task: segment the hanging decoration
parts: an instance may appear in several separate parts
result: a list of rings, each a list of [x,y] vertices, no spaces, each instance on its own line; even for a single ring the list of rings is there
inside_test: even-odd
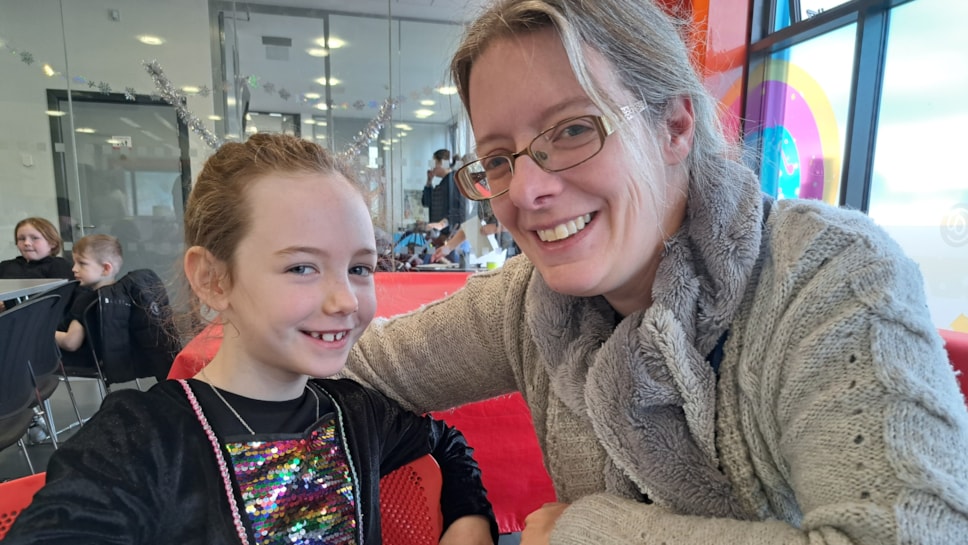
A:
[[[187,96],[175,88],[165,74],[157,60],[143,61],[143,65],[153,80],[161,98],[174,107],[179,118],[187,125],[190,130],[202,138],[209,147],[217,149],[224,141],[207,128],[204,123],[187,108]]]
[[[368,123],[364,129],[357,133],[350,145],[338,155],[340,159],[349,162],[356,156],[366,149],[371,141],[379,136],[379,133],[392,115],[393,109],[397,106],[397,102],[393,99],[388,98],[383,103],[377,116]]]
[[[238,76],[245,86],[253,90],[261,90],[267,94],[277,96],[287,102],[292,98],[302,104],[317,103],[318,99],[308,98],[302,93],[295,93],[257,75],[248,74]],[[350,110],[379,109],[381,103],[376,100],[366,100],[362,98],[328,104],[329,109],[346,111]],[[425,86],[420,90],[416,90],[406,94],[399,94],[394,100],[398,105],[410,101],[416,102],[422,98],[433,96],[436,89],[440,88],[444,83],[439,83],[434,86]],[[90,89],[105,94],[112,93],[112,86],[106,82],[93,80],[83,76],[76,75],[70,78],[71,82],[78,85],[85,85]],[[36,62],[33,54],[28,51],[18,49],[0,40],[0,51],[6,50],[11,54],[17,56],[19,61],[28,66],[32,65]],[[140,94],[150,95],[153,93],[141,93],[130,86],[119,87],[123,88],[126,100],[135,101],[135,95]],[[211,89],[204,85],[199,87],[199,91],[190,96],[208,97],[211,93]],[[53,72],[62,78],[68,79],[63,73]]]

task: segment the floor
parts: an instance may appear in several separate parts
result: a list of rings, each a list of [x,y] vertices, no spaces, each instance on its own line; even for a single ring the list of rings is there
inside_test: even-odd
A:
[[[50,398],[55,424],[59,430],[64,430],[57,435],[59,442],[68,439],[77,429],[76,418],[66,386],[62,382]],[[100,404],[97,381],[87,379],[71,379],[71,385],[82,419],[88,418],[96,411]],[[0,452],[0,482],[24,476],[30,473],[23,454],[18,445],[14,444]],[[54,450],[52,444],[48,441],[39,444],[26,446],[36,472],[43,471]],[[508,534],[500,536],[499,545],[517,545],[520,541],[520,534]],[[139,387],[135,382],[112,385],[112,390]],[[148,389],[155,381],[149,378],[140,380],[142,389]]]

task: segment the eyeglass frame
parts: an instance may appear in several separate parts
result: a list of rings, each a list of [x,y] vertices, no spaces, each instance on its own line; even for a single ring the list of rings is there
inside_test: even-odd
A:
[[[476,197],[480,193],[473,189],[476,185],[471,179],[471,174],[467,172],[468,168],[473,165],[495,157],[504,157],[508,159],[509,171],[509,176],[513,176],[515,162],[518,157],[529,156],[539,168],[548,173],[561,172],[581,165],[598,155],[604,147],[607,137],[615,132],[615,128],[605,115],[587,114],[564,119],[541,131],[533,138],[525,148],[517,152],[490,154],[462,166],[455,172],[454,177],[455,184],[463,196],[474,201],[487,201],[505,194],[510,190],[510,184],[504,189],[487,197]],[[565,124],[576,120],[588,118],[592,120],[599,138],[599,146],[596,151],[581,161],[565,167],[553,169],[546,168],[538,158],[532,148],[533,144],[543,136]],[[639,102],[632,106],[623,106],[621,110],[626,120],[630,120],[638,113],[645,109],[645,102]]]

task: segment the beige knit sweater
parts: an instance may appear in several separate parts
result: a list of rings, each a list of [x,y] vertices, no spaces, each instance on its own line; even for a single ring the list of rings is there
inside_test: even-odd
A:
[[[714,203],[692,193],[685,225],[668,243],[653,291],[653,307],[622,319],[600,298],[573,298],[551,292],[524,256],[510,260],[502,269],[473,276],[462,291],[395,320],[375,322],[352,351],[348,373],[419,411],[442,409],[518,390],[526,399],[560,501],[572,503],[559,520],[552,536],[553,545],[628,544],[968,544],[968,411],[927,310],[919,270],[866,216],[813,202],[785,201],[775,204],[764,226],[760,197],[753,182],[722,188]],[[704,358],[728,329],[719,377]]]

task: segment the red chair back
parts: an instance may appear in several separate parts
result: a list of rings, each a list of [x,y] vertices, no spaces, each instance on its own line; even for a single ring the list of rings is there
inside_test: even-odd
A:
[[[443,517],[440,506],[442,476],[438,465],[434,458],[428,454],[398,469],[380,479],[380,506],[382,525],[382,540],[385,545],[437,545],[443,529]],[[19,513],[29,505],[34,495],[45,483],[45,473],[39,473],[0,484],[0,541],[4,538]]]
[[[382,541],[384,545],[437,545],[443,529],[443,517],[440,505],[442,477],[438,464],[432,456],[428,454],[398,469],[380,479],[380,507],[382,531]]]
[[[957,374],[958,381],[965,396],[968,400],[968,333],[963,333],[955,331],[940,329],[939,331],[942,337],[945,341],[945,348],[948,354],[949,359]]]
[[[34,495],[44,484],[46,473],[38,473],[10,481],[0,483],[0,541],[4,538],[19,513],[31,503]]]

